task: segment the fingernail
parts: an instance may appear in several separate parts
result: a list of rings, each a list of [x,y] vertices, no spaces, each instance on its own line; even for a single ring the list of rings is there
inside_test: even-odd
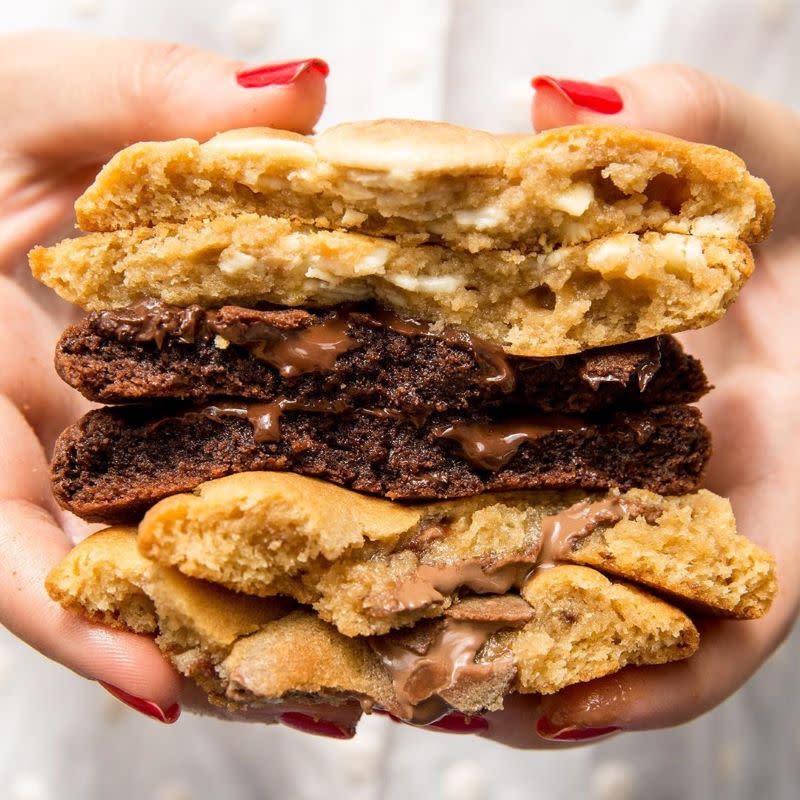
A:
[[[317,70],[325,79],[329,73],[329,66],[324,60],[315,58],[298,61],[294,61],[276,64],[263,65],[249,68],[239,71],[235,76],[240,86],[247,88],[258,88],[277,85],[285,85],[293,83],[310,70]]]
[[[306,733],[340,739],[351,739],[354,735],[355,731],[339,725],[331,721],[322,719],[317,719],[312,716],[296,712],[285,712],[280,717],[280,722],[287,726],[301,731]]]
[[[454,712],[442,718],[426,726],[426,727],[452,733],[464,734],[481,732],[487,730],[489,726],[487,720],[479,716],[467,716],[458,712]]]
[[[613,87],[597,84],[555,78],[547,75],[539,75],[532,79],[531,84],[534,89],[547,88],[553,88],[575,106],[604,114],[615,114],[621,111],[624,104],[621,96]]]
[[[371,713],[379,715],[388,717],[393,721],[399,723],[404,721],[390,712],[382,708],[372,707]]]
[[[171,724],[177,721],[181,713],[180,705],[176,703],[164,710],[154,702],[134,696],[117,687],[100,680],[100,685],[113,696],[124,704],[145,715],[166,724]]]
[[[597,738],[608,735],[621,730],[619,726],[593,727],[565,726],[554,723],[545,717],[541,717],[536,724],[536,730],[539,736],[548,740],[567,741],[579,741]]]

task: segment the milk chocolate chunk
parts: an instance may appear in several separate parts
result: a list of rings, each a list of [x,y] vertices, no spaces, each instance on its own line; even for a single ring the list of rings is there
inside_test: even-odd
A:
[[[482,691],[491,686],[495,695],[503,697],[517,673],[510,649],[483,661],[479,656],[492,636],[500,631],[520,628],[533,617],[533,609],[519,596],[484,598],[468,598],[452,607],[442,620],[419,623],[409,631],[394,632],[381,637],[367,639],[391,678],[401,717],[415,724],[427,724],[439,718],[458,706],[457,697],[480,686]]]
[[[159,399],[205,400],[232,396],[266,403],[281,398],[310,402],[336,397],[346,408],[385,408],[410,413],[514,404],[545,412],[582,413],[611,408],[631,408],[694,402],[709,389],[702,367],[670,336],[591,350],[565,357],[536,359],[509,356],[463,332],[448,328],[442,330],[371,307],[318,311],[295,309],[260,310],[229,306],[207,311],[197,306],[184,309],[149,300],[124,309],[95,312],[65,331],[56,349],[56,368],[63,379],[93,401],[111,403]]]
[[[54,493],[61,504],[85,519],[109,521],[138,520],[146,509],[168,495],[192,490],[201,482],[243,471],[278,470],[318,477],[363,492],[401,500],[440,499],[472,496],[489,491],[548,488],[597,490],[639,487],[666,494],[681,494],[697,489],[710,452],[710,440],[697,409],[682,405],[636,412],[622,412],[569,429],[554,424],[548,433],[542,417],[536,418],[543,434],[520,442],[514,455],[496,470],[487,470],[456,442],[441,435],[449,426],[491,426],[493,418],[483,413],[434,415],[423,421],[357,411],[345,414],[286,410],[279,420],[280,437],[261,441],[246,405],[228,404],[229,414],[211,416],[208,407],[192,409],[137,406],[94,410],[64,432],[57,442],[52,468]]]
[[[520,627],[532,619],[533,612],[529,604],[519,595],[510,594],[482,597],[473,597],[469,596],[461,599],[444,612],[444,616],[452,619],[476,622],[492,622],[503,623],[509,628]]]

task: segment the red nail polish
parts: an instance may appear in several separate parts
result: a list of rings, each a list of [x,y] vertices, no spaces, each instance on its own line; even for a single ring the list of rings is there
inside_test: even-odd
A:
[[[345,728],[331,721],[322,719],[316,719],[312,716],[296,712],[285,712],[280,717],[280,722],[287,726],[301,731],[306,733],[340,739],[351,739],[356,731]]]
[[[560,79],[545,75],[539,75],[532,79],[531,84],[534,89],[551,88],[557,91],[575,106],[604,114],[615,114],[621,111],[624,104],[621,96],[613,87],[597,84]]]
[[[166,724],[171,724],[177,721],[181,713],[180,705],[176,703],[169,707],[166,711],[162,709],[154,702],[140,698],[130,694],[119,688],[100,680],[100,685],[113,696],[128,706],[145,715]]]
[[[315,58],[298,61],[294,61],[277,64],[264,65],[245,69],[236,73],[236,79],[240,86],[247,88],[259,88],[268,86],[285,85],[293,83],[310,70],[315,70],[325,78],[329,75],[329,66],[324,60]]]
[[[477,733],[487,730],[489,726],[487,720],[479,716],[467,716],[458,712],[453,712],[430,724],[426,727],[448,732],[453,733]]]
[[[564,741],[579,741],[602,737],[621,730],[619,726],[593,727],[583,727],[558,725],[543,717],[537,721],[536,730],[541,737],[549,740]]]
[[[404,721],[390,712],[382,708],[372,707],[371,713],[387,717],[391,719],[392,721],[400,723]]]

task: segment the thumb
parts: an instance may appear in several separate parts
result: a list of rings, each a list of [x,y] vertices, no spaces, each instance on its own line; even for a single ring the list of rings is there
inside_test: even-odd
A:
[[[164,42],[102,39],[65,33],[46,32],[5,37],[0,48],[0,106],[4,111],[4,128],[0,135],[0,149],[40,159],[93,163],[105,160],[122,147],[142,139],[160,140],[188,136],[203,140],[224,129],[259,125],[309,132],[324,109],[326,62],[314,59],[264,67],[241,74],[242,64],[206,51]]]
[[[681,65],[654,65],[641,68],[604,80],[602,84],[591,84],[541,76],[534,77],[532,84],[536,91],[532,108],[533,125],[538,130],[578,123],[610,124],[646,128],[686,139],[715,145],[734,151],[746,161],[750,171],[766,179],[771,185],[783,221],[796,218],[800,204],[800,117],[782,105],[750,94],[743,89],[706,73]]]

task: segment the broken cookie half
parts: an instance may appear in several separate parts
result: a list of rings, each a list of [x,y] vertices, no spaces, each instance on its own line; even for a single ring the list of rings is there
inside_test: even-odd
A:
[[[749,174],[744,163],[732,152],[655,133],[612,126],[583,125],[560,128],[533,135],[508,137],[437,122],[401,119],[385,119],[344,123],[312,137],[260,127],[225,132],[204,143],[186,138],[168,142],[141,142],[124,149],[108,163],[76,205],[78,224],[85,231],[111,231],[246,212],[295,219],[324,228],[338,228],[385,237],[411,236],[465,250],[500,249],[539,250],[574,244],[617,232],[672,231],[759,241],[769,231],[775,205],[765,182]]]
[[[144,555],[187,574],[256,596],[286,595],[310,606],[347,635],[383,633],[425,617],[440,616],[458,596],[471,593],[499,595],[524,589],[534,575],[560,562],[585,565],[649,587],[693,608],[736,618],[755,618],[765,613],[776,589],[773,558],[737,532],[729,501],[707,491],[669,497],[642,490],[593,495],[577,492],[523,492],[481,495],[463,500],[408,506],[360,495],[320,481],[285,473],[255,472],[239,474],[204,484],[193,493],[171,496],[152,507],[139,526],[139,547]]]
[[[559,566],[535,576],[519,595],[464,598],[453,604],[441,619],[426,621],[409,630],[371,637],[348,637],[307,609],[290,607],[280,598],[258,598],[235,593],[159,565],[138,553],[135,529],[111,528],[95,534],[76,547],[50,575],[46,585],[52,597],[67,607],[108,625],[155,635],[160,648],[178,671],[196,681],[208,694],[210,700],[234,710],[284,702],[344,703],[356,698],[367,711],[376,705],[405,720],[421,723],[431,722],[453,709],[469,714],[502,708],[504,697],[511,692],[552,693],[567,685],[612,673],[627,665],[664,663],[687,657],[695,651],[700,637],[686,614],[644,592],[585,567]]]
[[[499,709],[508,692],[547,693],[617,671],[627,665],[663,663],[691,656],[699,642],[697,631],[683,608],[749,619],[765,613],[776,590],[772,557],[737,534],[728,502],[706,491],[680,497],[664,497],[641,490],[588,496],[579,492],[488,494],[466,500],[408,506],[363,496],[313,479],[282,473],[245,473],[202,485],[194,494],[173,496],[153,507],[138,528],[107,529],[82,542],[49,577],[48,588],[54,599],[99,621],[157,635],[158,644],[181,673],[193,678],[217,701],[233,708],[291,700],[329,703],[357,699],[367,708],[377,705],[404,719],[427,723],[452,709],[467,713]]]

